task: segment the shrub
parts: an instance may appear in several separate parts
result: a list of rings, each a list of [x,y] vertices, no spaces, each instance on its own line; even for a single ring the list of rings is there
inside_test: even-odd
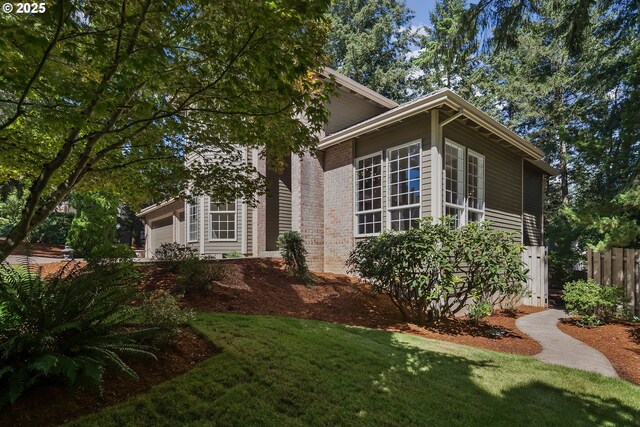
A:
[[[209,290],[213,281],[221,281],[226,277],[228,269],[226,264],[219,262],[213,262],[208,258],[201,259],[197,257],[190,257],[181,262],[178,269],[177,282],[179,289],[185,293],[196,292],[203,292]]]
[[[100,193],[88,193],[86,194],[73,194],[70,201],[72,205],[78,211],[72,222],[67,238],[67,244],[74,249],[76,256],[83,257],[89,256],[92,250],[95,248],[113,244],[115,240],[116,227],[117,223],[118,201],[112,196]]]
[[[479,323],[483,319],[491,315],[493,310],[493,306],[489,301],[485,300],[481,300],[474,304],[468,305],[467,310],[468,316],[471,321],[475,323]]]
[[[33,242],[38,242],[57,245],[62,245],[66,243],[67,237],[70,230],[74,214],[54,212],[39,226],[29,234],[29,240]]]
[[[307,284],[311,284],[312,282],[310,273],[306,261],[306,256],[308,253],[304,245],[304,241],[300,233],[293,231],[287,231],[279,236],[277,240],[277,245],[280,250],[281,255],[285,264],[290,271]]]
[[[181,309],[178,304],[179,297],[177,297],[165,292],[158,292],[147,295],[144,300],[142,306],[142,323],[150,326],[155,331],[152,337],[152,342],[157,345],[164,346],[168,344],[176,335],[179,331],[180,327],[186,324],[194,318],[193,312]]]
[[[173,272],[177,272],[182,262],[188,259],[198,259],[198,253],[196,249],[176,243],[164,243],[154,251],[153,259],[163,264],[164,267]]]
[[[149,346],[142,341],[152,331],[134,322],[140,315],[140,308],[131,304],[138,299],[138,293],[130,283],[131,273],[127,264],[104,261],[99,263],[90,262],[84,269],[76,266],[66,269],[54,277],[43,279],[24,268],[0,267],[0,298],[4,305],[0,321],[0,406],[13,402],[30,387],[45,379],[72,386],[86,386],[101,392],[102,379],[105,368],[110,367],[135,378],[135,373],[121,358],[125,355],[142,355],[154,357]]]
[[[579,316],[578,324],[585,326],[593,326],[602,324],[607,320],[622,314],[622,307],[623,301],[622,294],[622,290],[616,286],[601,286],[591,279],[587,280],[580,280],[567,283],[564,288],[563,294],[566,310],[571,316]]]
[[[387,294],[405,318],[411,317],[420,322],[453,315],[463,309],[467,302],[474,300],[487,300],[493,305],[510,296],[522,291],[527,276],[521,257],[523,246],[515,242],[510,234],[489,228],[491,224],[475,222],[461,228],[452,228],[452,219],[444,218],[440,223],[432,223],[431,218],[426,218],[415,228],[400,232],[385,232],[378,236],[359,241],[347,260],[349,271],[370,282],[375,291]]]

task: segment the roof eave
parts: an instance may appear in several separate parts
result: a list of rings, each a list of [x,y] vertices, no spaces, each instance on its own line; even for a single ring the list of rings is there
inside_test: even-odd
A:
[[[345,141],[358,137],[364,134],[395,123],[410,117],[430,110],[445,104],[454,109],[464,109],[464,116],[476,122],[510,143],[536,160],[541,159],[544,153],[511,130],[486,114],[450,90],[437,91],[417,102],[404,104],[391,111],[384,113],[326,137],[320,141],[318,148],[322,150]]]

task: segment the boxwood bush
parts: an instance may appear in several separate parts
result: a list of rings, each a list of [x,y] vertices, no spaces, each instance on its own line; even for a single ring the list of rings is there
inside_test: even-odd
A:
[[[488,222],[475,222],[456,229],[451,218],[443,218],[439,223],[433,223],[430,217],[421,220],[418,227],[400,232],[385,232],[378,236],[359,241],[347,260],[348,270],[371,283],[375,291],[388,295],[404,317],[421,322],[454,315],[469,304],[488,301],[492,306],[511,296],[522,293],[527,272],[522,261],[523,246],[515,241],[512,235],[491,228]]]

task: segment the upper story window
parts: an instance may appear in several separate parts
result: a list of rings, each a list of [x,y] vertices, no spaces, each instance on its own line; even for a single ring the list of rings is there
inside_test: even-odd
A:
[[[405,230],[417,226],[420,215],[421,191],[421,169],[420,165],[421,155],[421,142],[417,142],[387,150],[388,166],[388,206],[389,226],[390,230]]]
[[[188,241],[193,242],[198,240],[198,205],[189,203],[186,210],[187,227]]]
[[[210,240],[236,240],[236,230],[237,206],[235,201],[229,202],[222,202],[210,201]]]
[[[356,160],[355,179],[355,202],[357,235],[367,235],[380,233],[382,229],[382,157],[381,152],[373,155],[362,158]]]
[[[463,146],[447,140],[445,146],[445,214],[454,217],[456,227],[475,221],[480,221],[484,220],[485,202],[485,157],[471,150],[466,150]]]

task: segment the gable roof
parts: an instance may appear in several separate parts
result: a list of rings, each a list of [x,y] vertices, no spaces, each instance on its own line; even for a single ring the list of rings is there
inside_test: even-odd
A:
[[[379,106],[386,109],[392,109],[398,107],[398,105],[395,101],[391,100],[344,75],[326,66],[321,74],[325,77],[334,79],[335,83],[348,91],[354,93]]]
[[[412,101],[403,104],[376,116],[329,135],[320,140],[318,148],[322,150],[365,134],[393,124],[435,108],[446,106],[458,111],[459,115],[469,119],[475,122],[501,139],[512,145],[526,158],[536,163],[541,160],[544,155],[542,151],[507,127],[503,125],[449,89],[440,89]],[[555,171],[548,165],[535,164],[546,172],[556,175]]]

